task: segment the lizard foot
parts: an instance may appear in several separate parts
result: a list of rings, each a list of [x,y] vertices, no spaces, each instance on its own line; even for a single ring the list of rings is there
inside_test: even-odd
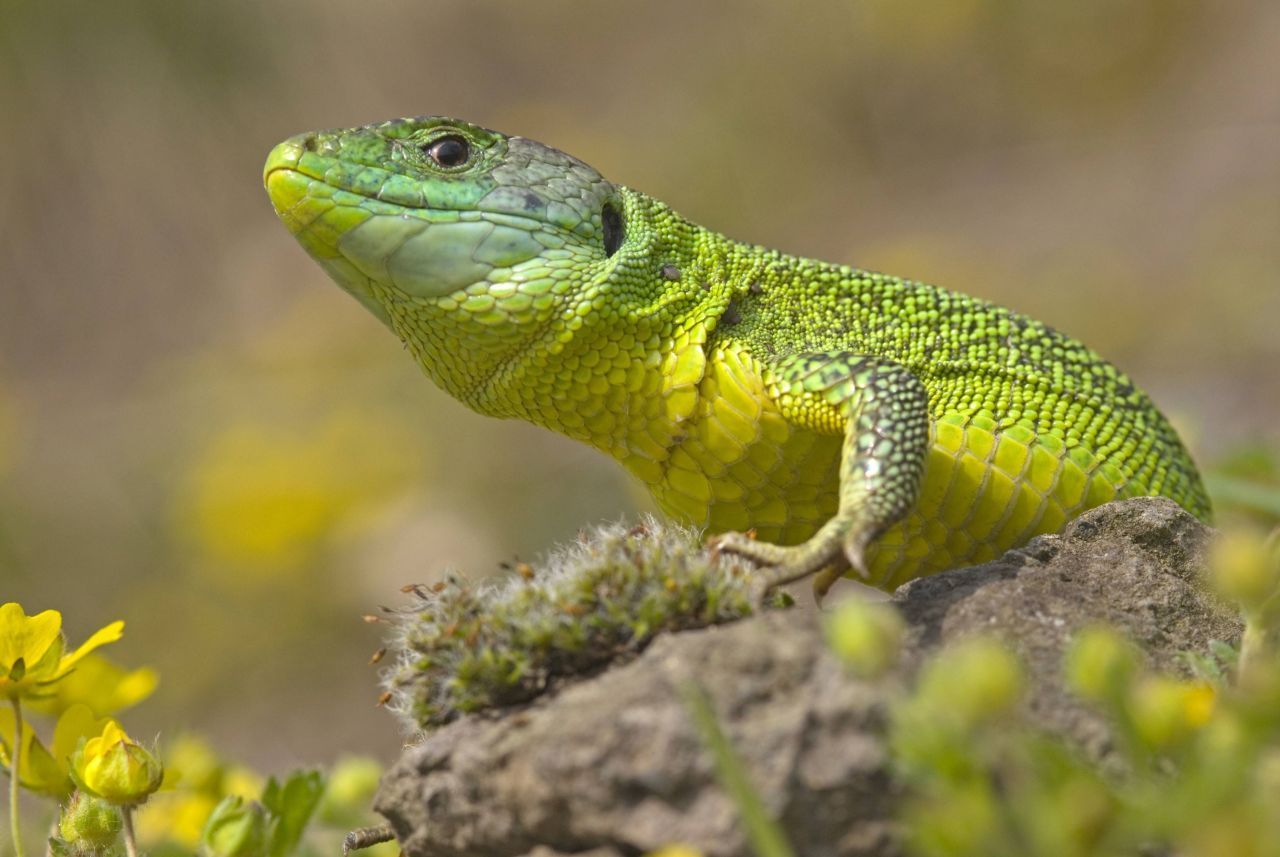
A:
[[[872,531],[838,518],[832,518],[806,543],[794,546],[781,546],[759,541],[743,533],[731,532],[713,537],[709,542],[714,553],[726,552],[746,558],[761,566],[756,576],[757,596],[760,601],[775,588],[815,574],[814,593],[819,605],[831,587],[851,567],[864,579],[868,577],[865,556],[866,548],[874,535]]]

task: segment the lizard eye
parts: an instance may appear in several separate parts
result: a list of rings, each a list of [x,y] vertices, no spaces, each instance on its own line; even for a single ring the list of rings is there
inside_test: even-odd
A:
[[[603,245],[607,257],[614,255],[620,247],[624,237],[624,230],[622,217],[612,204],[606,203],[602,209],[601,216],[603,231]]]
[[[465,164],[470,156],[470,147],[466,139],[457,135],[448,135],[439,138],[425,145],[422,150],[430,159],[442,168],[456,168]]]

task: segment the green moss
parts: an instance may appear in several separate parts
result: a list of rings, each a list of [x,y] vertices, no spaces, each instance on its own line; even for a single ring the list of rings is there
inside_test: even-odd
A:
[[[695,531],[647,519],[637,526],[610,525],[583,534],[577,544],[559,549],[540,564],[524,566],[501,582],[472,585],[454,575],[432,588],[418,590],[418,602],[397,614],[396,661],[386,678],[392,707],[415,727],[435,728],[463,714],[525,701],[545,691],[555,679],[596,669],[614,659],[639,652],[657,633],[696,628],[736,620],[754,612],[749,563],[725,554],[714,560]]]

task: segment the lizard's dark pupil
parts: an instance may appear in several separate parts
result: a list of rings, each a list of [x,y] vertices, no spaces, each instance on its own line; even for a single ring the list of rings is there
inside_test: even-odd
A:
[[[603,208],[601,214],[603,233],[603,243],[606,256],[611,257],[621,246],[624,235],[622,217],[613,205],[606,203]]]
[[[451,135],[440,138],[428,144],[425,148],[425,153],[435,162],[442,167],[451,168],[465,164],[469,156],[469,147],[466,140],[458,136]]]

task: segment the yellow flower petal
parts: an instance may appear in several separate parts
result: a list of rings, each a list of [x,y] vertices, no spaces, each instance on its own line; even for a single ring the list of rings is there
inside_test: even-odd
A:
[[[53,755],[69,767],[69,759],[75,751],[81,740],[101,734],[106,725],[110,722],[110,718],[96,716],[94,712],[89,706],[82,704],[71,705],[61,714],[55,726],[52,747]]]
[[[47,610],[30,617],[26,616],[20,603],[11,602],[0,605],[0,676],[7,677],[20,658],[27,668],[35,667],[58,638],[61,630],[61,615],[57,611]]]
[[[87,761],[105,754],[113,746],[119,743],[129,741],[128,736],[115,720],[108,719],[99,734],[87,740],[83,749],[83,755]]]
[[[44,746],[29,723],[24,722],[21,764],[18,777],[20,785],[29,790],[61,799],[70,793],[72,786],[65,763],[60,766],[55,755]],[[9,769],[12,763],[10,754],[13,743],[15,719],[12,708],[0,708],[0,765]]]
[[[65,759],[59,761],[32,732],[30,741],[24,749],[20,779],[27,788],[60,799],[69,795],[73,789]]]
[[[146,667],[128,671],[102,655],[94,653],[83,658],[74,669],[49,688],[47,697],[30,701],[29,707],[33,710],[55,717],[77,703],[86,705],[99,715],[110,715],[136,704],[152,694],[158,683],[158,675],[154,669]]]
[[[123,620],[118,620],[100,629],[95,633],[72,653],[63,657],[58,667],[58,671],[54,678],[60,677],[70,671],[79,660],[100,646],[119,640],[123,632],[124,624]]]
[[[13,742],[13,738],[15,717],[12,708],[6,705],[0,708],[0,764],[7,768],[10,764],[9,752]]]

